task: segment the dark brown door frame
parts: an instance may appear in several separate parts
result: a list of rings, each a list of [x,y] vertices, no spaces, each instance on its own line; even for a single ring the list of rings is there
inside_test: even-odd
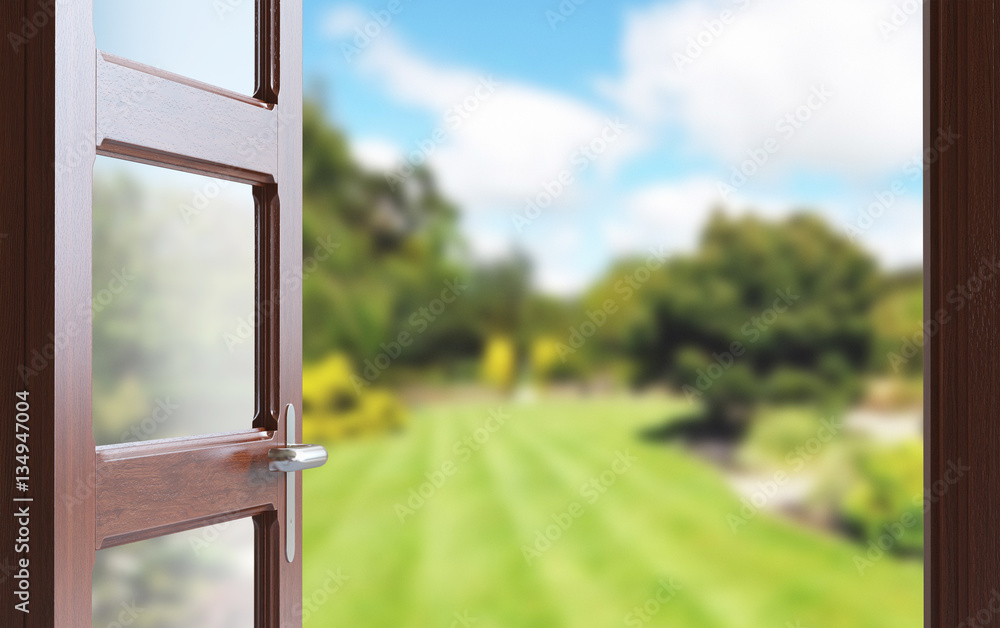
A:
[[[932,0],[925,5],[925,159],[929,165],[925,173],[925,454],[927,515],[925,553],[926,625],[935,627],[990,626],[1000,623],[997,595],[1000,590],[1000,267],[1000,119],[1000,3],[989,0]],[[935,145],[942,133],[951,135],[955,143],[945,151]]]
[[[6,99],[0,122],[0,200],[0,326],[0,371],[2,420],[0,431],[0,626],[91,626],[91,577],[98,549],[238,518],[253,517],[256,533],[256,626],[301,626],[301,482],[296,482],[295,562],[285,560],[286,504],[284,474],[268,471],[267,449],[285,445],[285,404],[301,409],[301,111],[302,105],[301,0],[257,0],[257,93],[243,96],[96,51],[91,0],[11,0],[0,4],[0,79]],[[95,448],[91,423],[91,231],[93,164],[96,153],[252,184],[257,208],[257,310],[263,322],[256,329],[257,411],[240,433]],[[5,417],[14,415],[17,391],[30,391],[30,490],[17,491],[13,479],[16,433]],[[29,551],[11,551],[24,533],[11,505],[31,504]],[[15,610],[15,591],[26,586],[30,592],[30,614]],[[128,119],[117,116],[115,103],[128,102]],[[28,560],[27,578],[21,577],[20,560]]]

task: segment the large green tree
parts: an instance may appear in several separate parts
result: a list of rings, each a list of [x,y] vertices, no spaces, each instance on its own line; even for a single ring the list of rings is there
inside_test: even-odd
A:
[[[769,221],[754,216],[732,217],[717,211],[709,221],[696,253],[674,259],[634,293],[643,306],[629,317],[626,330],[618,330],[637,366],[636,378],[642,382],[669,380],[693,399],[703,402],[712,420],[731,422],[747,419],[755,402],[763,400],[847,403],[860,393],[860,374],[869,366],[873,335],[870,312],[878,295],[879,277],[876,263],[869,255],[812,213],[800,213],[780,221]]]
[[[457,209],[441,195],[430,172],[419,167],[406,178],[388,177],[389,173],[367,171],[352,158],[345,136],[327,121],[318,102],[307,102],[304,112],[303,190],[304,194],[304,323],[310,334],[305,345],[306,360],[315,360],[333,351],[345,352],[360,364],[384,351],[381,344],[390,343],[402,332],[426,332],[431,326],[412,329],[411,316],[438,296],[446,282],[462,276],[464,251],[457,229]],[[415,349],[400,357],[405,362],[421,352]]]

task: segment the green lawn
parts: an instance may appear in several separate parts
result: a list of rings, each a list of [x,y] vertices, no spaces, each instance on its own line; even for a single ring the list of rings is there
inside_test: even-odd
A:
[[[922,625],[922,565],[884,558],[860,576],[852,559],[861,548],[761,514],[734,534],[725,517],[740,506],[716,470],[678,448],[640,442],[635,435],[638,427],[656,423],[683,408],[662,401],[618,399],[614,400],[548,401],[504,406],[510,417],[475,453],[460,444],[487,421],[489,405],[442,405],[417,412],[412,425],[404,435],[333,446],[327,466],[304,474],[305,625],[326,628],[430,628],[468,625],[458,618],[473,618],[478,628],[601,628],[615,626],[669,626],[675,628],[911,628]],[[398,508],[426,479],[427,472],[454,471],[424,504],[401,522]],[[556,541],[529,561],[523,553],[560,514],[564,526],[549,529]],[[637,459],[621,475],[611,471],[618,451]],[[580,488],[603,474],[602,494]],[[339,572],[350,578],[339,587],[329,577]],[[649,616],[633,614],[648,601]],[[671,583],[681,588],[674,593],[662,586]]]

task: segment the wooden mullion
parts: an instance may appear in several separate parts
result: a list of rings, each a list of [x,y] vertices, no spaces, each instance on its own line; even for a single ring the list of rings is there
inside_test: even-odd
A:
[[[255,330],[255,357],[257,368],[257,384],[258,408],[253,427],[273,431],[279,430],[281,404],[279,399],[278,376],[278,362],[280,354],[279,316],[282,303],[281,268],[279,264],[279,242],[280,214],[277,185],[254,186],[253,193],[257,223],[256,236],[256,318],[260,321]]]
[[[256,89],[254,97],[262,102],[277,103],[277,78],[280,66],[278,32],[277,28],[280,8],[279,4],[280,0],[257,0],[256,9],[256,50],[255,69]]]
[[[254,425],[257,429],[272,430],[275,435],[276,446],[283,446],[287,441],[282,406],[279,373],[281,351],[280,312],[285,305],[282,291],[279,243],[281,218],[277,184],[254,187],[254,197],[258,222],[257,245],[257,315],[261,322],[256,329],[258,412]],[[282,573],[284,564],[283,537],[286,504],[284,474],[277,474],[281,479],[275,509],[254,518],[255,536],[255,627],[262,628],[286,624],[280,623]]]
[[[278,511],[272,509],[253,518],[255,538],[255,582],[254,589],[255,611],[255,628],[268,628],[289,624],[281,624],[280,593],[282,564],[283,556]]]

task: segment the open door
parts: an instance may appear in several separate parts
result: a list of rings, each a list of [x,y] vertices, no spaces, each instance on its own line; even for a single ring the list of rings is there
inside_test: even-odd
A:
[[[326,461],[324,449],[301,445],[301,227],[301,0],[256,0],[256,92],[246,96],[102,52],[95,45],[92,0],[53,2],[22,1],[5,3],[1,26],[23,39],[4,53],[4,79],[15,103],[3,124],[5,149],[4,196],[20,203],[3,227],[25,233],[6,242],[5,260],[26,259],[7,268],[24,279],[5,284],[5,297],[27,304],[4,312],[14,332],[4,339],[4,354],[18,357],[17,373],[3,373],[5,389],[17,394],[26,426],[20,439],[13,428],[2,438],[5,451],[24,443],[26,481],[3,488],[3,500],[29,508],[30,547],[12,560],[27,560],[27,593],[15,600],[20,579],[4,578],[4,599],[28,602],[21,610],[4,603],[3,626],[90,627],[95,556],[112,548],[235,520],[253,528],[253,594],[243,598],[258,626],[301,626],[301,484],[298,472]],[[249,371],[253,373],[237,423],[224,432],[197,417],[187,423],[201,428],[168,440],[155,430],[95,447],[91,383],[96,355],[93,338],[95,217],[93,194],[95,159],[124,160],[239,183],[249,187],[251,300],[254,304]],[[5,525],[2,530],[5,547],[19,533]]]

